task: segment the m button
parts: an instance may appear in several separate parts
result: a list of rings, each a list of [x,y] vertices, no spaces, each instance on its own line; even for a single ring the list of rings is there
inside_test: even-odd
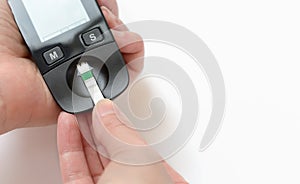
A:
[[[50,65],[54,63],[64,57],[64,55],[60,47],[59,48],[58,46],[48,51],[43,54],[44,58],[48,65]]]

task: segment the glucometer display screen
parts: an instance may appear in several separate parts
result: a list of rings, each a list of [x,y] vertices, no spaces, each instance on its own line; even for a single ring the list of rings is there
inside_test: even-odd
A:
[[[22,0],[25,7],[35,29],[41,41],[44,42],[83,24],[89,21],[90,19],[81,1],[82,0]]]

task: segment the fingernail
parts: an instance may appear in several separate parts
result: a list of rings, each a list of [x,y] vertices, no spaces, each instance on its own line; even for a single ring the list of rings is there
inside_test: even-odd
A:
[[[96,112],[99,117],[104,117],[108,115],[116,113],[114,111],[114,109],[112,101],[105,99],[106,100],[101,100],[96,106]]]

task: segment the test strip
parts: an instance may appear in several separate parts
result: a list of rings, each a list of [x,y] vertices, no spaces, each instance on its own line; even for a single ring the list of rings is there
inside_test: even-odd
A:
[[[94,76],[92,70],[94,69],[86,62],[81,62],[77,64],[77,69],[78,73],[81,77],[86,87],[87,88],[92,99],[94,104],[97,104],[100,100],[104,99],[104,97],[100,89]]]

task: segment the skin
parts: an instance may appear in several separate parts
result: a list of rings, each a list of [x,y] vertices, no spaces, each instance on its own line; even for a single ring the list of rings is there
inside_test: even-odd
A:
[[[19,32],[10,9],[6,0],[0,0],[0,74],[1,78],[0,83],[0,134],[19,128],[49,125],[55,123],[61,110],[57,105],[50,93],[35,63],[30,59],[30,55]],[[127,63],[144,55],[144,49],[142,40],[139,35],[128,31],[127,29],[118,18],[118,8],[115,0],[98,0],[99,5],[103,6],[102,9],[110,27],[114,29],[113,33],[124,57]],[[141,71],[143,67],[142,61],[139,65],[131,66],[129,67],[129,71],[132,77]]]
[[[130,145],[141,146],[147,146],[144,140],[133,129],[126,126],[126,117],[119,117],[123,116],[113,104],[110,100],[103,100],[97,104],[94,109],[92,118],[93,124],[92,131],[96,134],[95,141],[97,146],[102,145],[105,149],[109,158],[104,157],[92,148],[81,135],[76,118],[72,115],[65,113],[61,113],[58,120],[58,135],[57,133],[59,155],[63,181],[66,184],[72,183],[81,184],[119,184],[123,183],[138,184],[166,184],[170,183],[183,184],[188,184],[185,180],[164,161],[146,165],[133,165],[138,157],[146,158],[145,155],[157,155],[150,149],[140,154],[134,151]],[[121,141],[116,144],[115,140]],[[123,161],[126,157],[126,163]]]
[[[55,123],[58,118],[58,145],[62,176],[65,184],[74,183],[80,184],[101,183],[124,183],[124,181],[129,181],[129,183],[158,183],[152,178],[158,178],[161,183],[186,183],[183,178],[164,162],[149,166],[135,167],[120,164],[103,157],[90,147],[82,137],[74,116],[61,111],[52,97],[36,65],[31,59],[28,51],[15,23],[11,12],[6,0],[0,0],[0,74],[1,78],[0,83],[0,135],[15,129],[27,127],[43,126]],[[125,60],[128,64],[135,59],[144,57],[144,46],[141,37],[135,33],[129,31],[118,17],[118,7],[115,0],[98,0],[99,4],[119,46]],[[137,64],[127,66],[132,79],[143,69],[143,62]],[[131,133],[125,126],[122,130],[126,142],[132,140]],[[144,181],[145,178],[141,177],[150,174],[153,176]],[[113,177],[115,173],[119,173],[122,177]],[[135,141],[142,141],[138,136]],[[132,178],[137,178],[137,181],[131,181]],[[115,180],[117,178],[122,179],[121,181]],[[102,144],[106,147],[110,144]],[[106,103],[105,107],[111,103]]]

